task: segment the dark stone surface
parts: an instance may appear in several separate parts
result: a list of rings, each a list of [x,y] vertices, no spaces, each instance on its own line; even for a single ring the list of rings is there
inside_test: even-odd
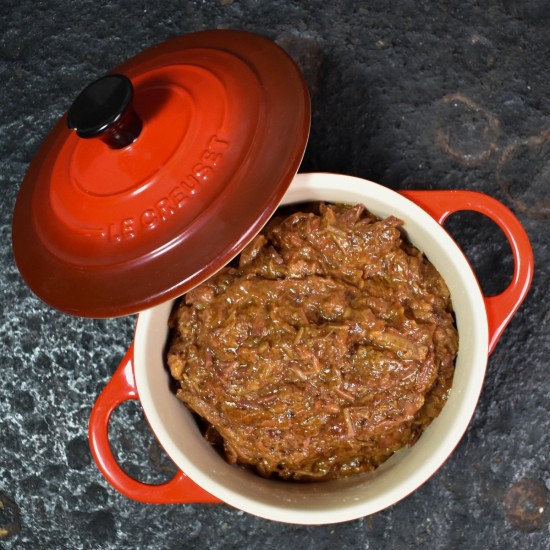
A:
[[[255,0],[126,1],[4,0],[0,20],[0,249],[1,271],[0,348],[0,546],[7,549],[222,548],[350,548],[507,548],[540,549],[550,547],[550,380],[549,207],[550,173],[550,9],[541,0],[431,1],[342,0],[290,2]],[[258,32],[280,43],[301,64],[313,94],[312,133],[302,170],[339,172],[369,178],[395,189],[473,189],[488,193],[511,207],[525,226],[535,251],[536,271],[531,292],[489,360],[485,387],[472,423],[453,455],[433,478],[410,497],[381,513],[344,524],[321,526],[289,526],[258,519],[223,505],[153,506],[130,501],[109,486],[96,468],[87,448],[86,433],[91,407],[131,343],[134,318],[99,321],[70,318],[53,311],[35,298],[20,279],[11,254],[11,215],[17,191],[36,148],[82,86],[142,49],[176,35],[208,28],[236,28]],[[112,427],[115,450],[126,470],[146,481],[157,482],[169,477],[174,469],[154,439],[137,404],[128,403],[117,410]],[[508,245],[492,224],[466,213],[448,221],[448,226],[476,268],[485,292],[499,292],[511,277]]]

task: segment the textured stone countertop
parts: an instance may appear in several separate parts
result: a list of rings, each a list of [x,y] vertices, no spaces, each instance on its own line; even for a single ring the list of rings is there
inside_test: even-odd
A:
[[[550,212],[550,11],[543,0],[432,1],[316,0],[294,2],[249,0],[130,1],[8,0],[2,3],[0,22],[0,294],[0,547],[5,549],[224,548],[376,549],[383,548],[503,548],[541,549],[550,547],[550,258],[548,230]],[[322,526],[287,525],[260,519],[221,504],[149,505],[129,500],[110,486],[97,469],[88,447],[87,424],[93,403],[116,369],[132,340],[135,317],[101,320],[73,318],[53,310],[37,299],[21,280],[11,250],[11,216],[20,184],[41,142],[84,85],[148,46],[177,35],[209,28],[234,28],[257,32],[281,44],[301,65],[312,94],[312,132],[301,170],[339,172],[373,180],[395,189],[470,189],[484,192],[508,205],[523,223],[533,246],[536,265],[531,291],[490,357],[483,392],[468,431],[444,466],[414,494],[382,512],[346,523]],[[472,263],[487,295],[500,292],[511,279],[512,259],[502,232],[480,215],[463,213],[453,216],[447,226]],[[148,483],[166,480],[175,469],[153,437],[137,401],[117,408],[110,427],[117,460],[133,475]]]

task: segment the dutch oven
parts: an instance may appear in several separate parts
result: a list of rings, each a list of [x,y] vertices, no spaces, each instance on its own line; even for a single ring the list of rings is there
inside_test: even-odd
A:
[[[464,190],[395,192],[370,181],[339,174],[297,174],[309,135],[310,102],[306,84],[297,66],[281,48],[263,37],[242,31],[220,30],[194,33],[164,42],[140,53],[84,89],[50,133],[32,161],[18,195],[13,218],[13,253],[22,276],[38,297],[56,309],[71,315],[101,318],[138,313],[135,336],[122,363],[96,401],[90,420],[89,435],[93,458],[111,485],[130,498],[151,503],[223,502],[255,515],[279,521],[307,524],[337,523],[368,515],[392,505],[419,487],[442,465],[463,436],[473,414],[482,387],[488,356],[529,290],[533,269],[533,257],[529,241],[519,221],[507,207],[485,194]],[[171,391],[164,359],[169,317],[175,299],[208,278],[237,255],[261,229],[280,205],[314,201],[361,203],[380,218],[392,215],[402,219],[408,238],[435,265],[450,289],[460,338],[452,389],[445,407],[414,445],[400,450],[374,472],[340,480],[306,483],[272,481],[228,463],[205,441],[193,417]],[[468,260],[442,226],[448,215],[461,210],[478,211],[496,222],[509,240],[515,270],[510,285],[498,296],[484,297]],[[172,480],[159,485],[146,484],[129,477],[115,461],[109,444],[108,427],[111,414],[120,403],[138,398],[154,435],[180,470]]]

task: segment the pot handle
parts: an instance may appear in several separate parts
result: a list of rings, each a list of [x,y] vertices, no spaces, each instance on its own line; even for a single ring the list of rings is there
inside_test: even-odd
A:
[[[108,432],[109,420],[114,410],[122,403],[131,399],[138,399],[132,363],[133,353],[133,342],[116,371],[94,404],[90,417],[88,434],[92,455],[99,469],[111,485],[120,492],[129,498],[143,502],[158,504],[221,502],[216,498],[197,485],[180,470],[170,481],[160,484],[147,484],[136,480],[124,472],[117,462],[112,452],[109,441]]]
[[[534,261],[532,249],[527,234],[518,219],[504,204],[493,198],[480,192],[464,190],[438,190],[420,191],[400,191],[400,193],[422,208],[434,218],[441,226],[451,213],[466,210],[474,211],[485,215],[497,224],[504,233],[510,245],[514,261],[514,271],[512,280],[508,287],[500,294],[493,296],[484,296],[485,307],[487,313],[489,333],[489,354],[491,354],[504,330],[524,299],[529,289],[533,275]]]

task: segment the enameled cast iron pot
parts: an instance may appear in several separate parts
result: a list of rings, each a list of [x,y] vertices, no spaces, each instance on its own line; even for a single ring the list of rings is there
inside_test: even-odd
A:
[[[25,281],[43,301],[66,313],[88,317],[107,317],[139,312],[133,345],[92,409],[89,432],[92,451],[99,468],[114,487],[132,499],[155,503],[225,502],[250,513],[282,522],[317,524],[341,522],[374,513],[402,499],[428,479],[448,457],[467,428],[482,386],[488,355],[526,294],[532,277],[533,259],[528,239],[517,219],[505,206],[485,195],[467,191],[412,191],[397,193],[371,182],[343,175],[305,174],[296,176],[307,142],[310,120],[310,100],[304,78],[287,53],[266,38],[240,31],[215,30],[178,37],[141,52],[84,90],[50,133],[33,160],[20,190],[14,212],[12,238],[15,261]],[[251,240],[280,204],[314,201],[362,203],[377,216],[395,215],[403,220],[410,239],[432,261],[450,287],[459,333],[459,351],[451,394],[442,412],[413,447],[401,450],[373,473],[342,480],[303,484],[271,481],[227,463],[203,438],[190,413],[171,391],[163,356],[172,301],[221,268]],[[468,262],[441,225],[448,215],[461,209],[482,212],[497,223],[509,239],[514,260],[514,276],[509,288],[496,297],[484,297]],[[155,436],[181,471],[171,481],[157,486],[140,483],[123,472],[112,455],[108,437],[109,417],[120,402],[138,398]]]
[[[399,501],[423,484],[444,462],[461,439],[473,414],[482,387],[488,358],[504,329],[526,295],[532,278],[533,258],[528,238],[515,216],[501,203],[486,195],[469,191],[407,191],[398,193],[371,182],[343,175],[317,173],[296,175],[281,204],[320,200],[330,202],[362,203],[373,213],[382,217],[393,215],[405,221],[404,227],[412,243],[422,250],[443,276],[450,290],[459,334],[459,352],[450,396],[441,413],[426,430],[414,446],[400,450],[374,472],[346,479],[305,484],[267,480],[239,467],[228,464],[203,438],[191,414],[170,390],[169,379],[163,356],[167,335],[167,321],[174,302],[168,301],[139,314],[133,343],[117,371],[97,400],[90,418],[89,437],[94,458],[108,481],[122,493],[133,499],[154,503],[223,502],[252,514],[278,521],[303,524],[323,524],[347,521],[377,512]],[[507,289],[498,296],[488,297],[483,295],[468,260],[441,225],[450,214],[463,210],[480,212],[496,222],[508,239],[514,259],[514,277]],[[157,439],[181,471],[169,482],[159,485],[144,484],[128,476],[117,463],[111,451],[108,436],[109,417],[119,404],[130,399],[139,399],[145,415]]]

